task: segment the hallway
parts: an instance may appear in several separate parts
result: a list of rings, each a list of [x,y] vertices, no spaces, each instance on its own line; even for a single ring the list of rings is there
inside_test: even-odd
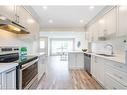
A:
[[[37,89],[102,89],[102,87],[92,78],[83,70],[73,70],[69,71],[68,68],[68,62],[66,61],[60,61],[60,57],[58,56],[53,56],[48,58],[47,67],[47,72],[40,81]]]

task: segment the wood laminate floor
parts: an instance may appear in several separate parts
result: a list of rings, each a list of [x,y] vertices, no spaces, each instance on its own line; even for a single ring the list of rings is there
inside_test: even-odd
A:
[[[68,62],[66,61],[60,61],[60,57],[56,56],[52,56],[54,57],[50,57],[48,58],[47,69],[46,74],[44,75],[40,81],[38,86],[37,89],[64,89],[64,90],[67,89],[69,90],[74,89],[104,89],[92,78],[83,70],[73,70],[69,71],[68,68]]]

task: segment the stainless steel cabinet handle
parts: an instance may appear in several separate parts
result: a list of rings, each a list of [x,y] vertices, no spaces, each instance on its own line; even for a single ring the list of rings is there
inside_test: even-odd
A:
[[[118,66],[116,67],[122,68],[122,66]]]
[[[115,66],[121,68],[122,68],[122,66],[114,65]]]
[[[122,77],[115,74],[112,74],[115,76],[120,79],[122,79]]]
[[[18,20],[18,24],[20,21],[20,20],[19,16],[17,16]]]

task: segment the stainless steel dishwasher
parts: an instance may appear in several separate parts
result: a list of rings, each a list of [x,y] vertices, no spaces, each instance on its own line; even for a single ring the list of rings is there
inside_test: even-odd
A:
[[[84,53],[84,68],[86,72],[90,75],[91,75],[91,54]]]

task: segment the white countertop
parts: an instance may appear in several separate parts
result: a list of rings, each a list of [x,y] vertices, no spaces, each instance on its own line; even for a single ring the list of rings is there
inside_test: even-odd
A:
[[[0,63],[0,73],[4,72],[5,71],[15,67],[18,66],[18,63]]]
[[[67,53],[85,53],[82,51],[70,51]]]
[[[85,52],[84,53],[90,54],[94,56],[100,57],[108,60],[114,61],[125,64],[125,55],[119,55],[117,54],[112,57],[109,57],[97,54],[93,53]]]
[[[28,56],[38,56],[45,55],[45,52],[37,52],[39,53],[32,54],[28,54]]]

